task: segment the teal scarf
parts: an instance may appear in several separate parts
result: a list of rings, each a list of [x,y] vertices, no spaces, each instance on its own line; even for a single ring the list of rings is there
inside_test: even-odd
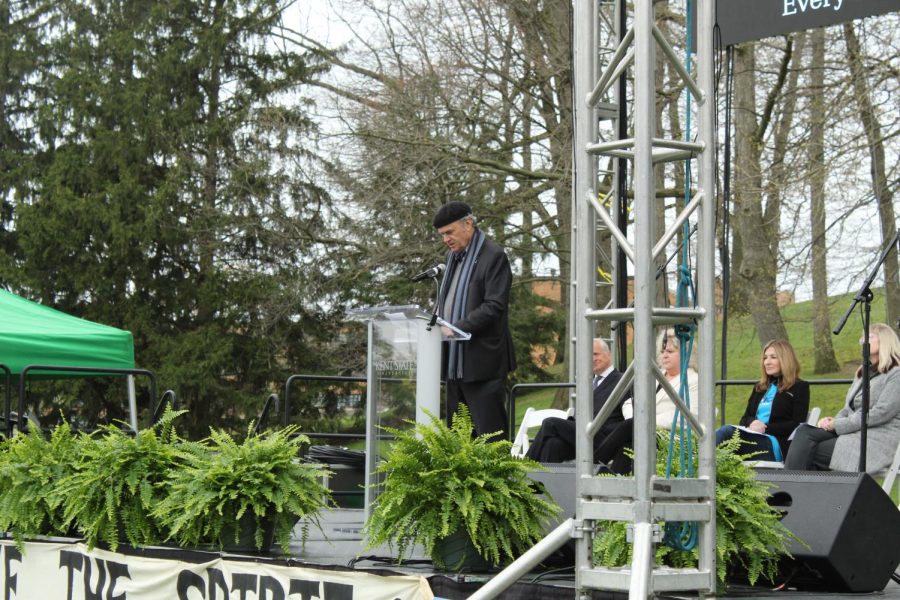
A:
[[[773,382],[760,402],[757,411],[756,418],[767,425],[770,419],[772,406],[777,390],[777,384]],[[775,461],[782,461],[782,456],[779,442],[775,437],[769,434],[766,434],[770,441]]]

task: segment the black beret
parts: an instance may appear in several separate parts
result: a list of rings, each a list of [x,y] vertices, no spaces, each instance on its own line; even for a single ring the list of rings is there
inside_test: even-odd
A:
[[[465,203],[457,201],[452,201],[442,205],[436,213],[433,219],[433,227],[440,228],[466,217],[472,215],[472,209]]]

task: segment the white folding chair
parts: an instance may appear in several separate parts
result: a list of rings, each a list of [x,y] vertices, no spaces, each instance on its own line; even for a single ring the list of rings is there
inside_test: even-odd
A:
[[[529,437],[528,432],[530,428],[539,427],[546,418],[554,417],[566,419],[568,415],[566,411],[555,409],[543,409],[537,410],[530,406],[524,414],[523,419],[515,438],[511,450],[512,456],[524,457],[529,447]]]
[[[900,441],[898,443],[892,463],[885,473],[885,476],[882,485],[882,487],[889,496],[900,472]],[[898,509],[900,509],[900,503],[898,503]]]
[[[806,423],[813,426],[817,425],[821,411],[821,407],[813,407],[810,411]]]

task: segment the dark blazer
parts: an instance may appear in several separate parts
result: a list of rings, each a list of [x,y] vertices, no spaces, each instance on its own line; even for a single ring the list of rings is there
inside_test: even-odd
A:
[[[777,439],[783,453],[787,451],[788,445],[788,438],[795,428],[806,421],[809,410],[809,383],[798,379],[791,388],[776,393],[766,431],[767,434],[772,435]],[[739,424],[746,427],[756,419],[757,410],[766,390],[757,391],[755,387],[750,397],[744,414]]]
[[[612,392],[618,382],[622,378],[622,373],[616,370],[612,370],[609,375],[605,377],[593,392],[593,414],[596,415],[601,409]],[[628,397],[631,393],[625,393],[619,403],[604,424],[603,429],[608,429],[616,424],[621,423],[624,419],[621,407],[624,399]],[[601,437],[597,435],[595,439]]]
[[[490,239],[485,238],[469,282],[465,316],[453,325],[472,335],[471,339],[461,343],[465,348],[463,355],[463,381],[472,382],[504,378],[517,367],[508,320],[508,307],[512,275],[509,261],[503,249]],[[446,379],[448,353],[445,348],[442,358],[442,377]],[[449,268],[444,277],[451,277],[452,273]]]
[[[544,420],[540,429],[526,455],[534,460],[551,463],[567,461],[575,457],[576,437],[578,433],[573,416],[566,419],[552,417]],[[594,416],[598,413],[622,376],[621,372],[614,370],[601,381],[593,393],[593,402]],[[608,435],[619,427],[624,419],[621,409],[622,402],[631,392],[622,397],[622,399],[595,436],[593,440],[595,451]]]

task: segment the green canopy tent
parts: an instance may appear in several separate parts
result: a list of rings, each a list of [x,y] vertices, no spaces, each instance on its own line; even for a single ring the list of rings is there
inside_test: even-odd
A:
[[[92,376],[104,372],[134,370],[134,357],[133,338],[130,332],[78,318],[25,299],[0,289],[0,365],[7,367],[9,378],[17,378],[26,370],[26,377]],[[27,369],[35,365],[47,365],[71,367],[72,371],[56,371],[44,369]],[[132,396],[133,385],[129,384],[129,395]],[[11,381],[7,381],[7,394],[10,388]]]
[[[0,289],[0,362],[8,367],[13,375],[19,375],[25,366],[35,364],[124,369],[134,369],[134,357],[133,338],[130,332],[78,318],[25,299]]]

